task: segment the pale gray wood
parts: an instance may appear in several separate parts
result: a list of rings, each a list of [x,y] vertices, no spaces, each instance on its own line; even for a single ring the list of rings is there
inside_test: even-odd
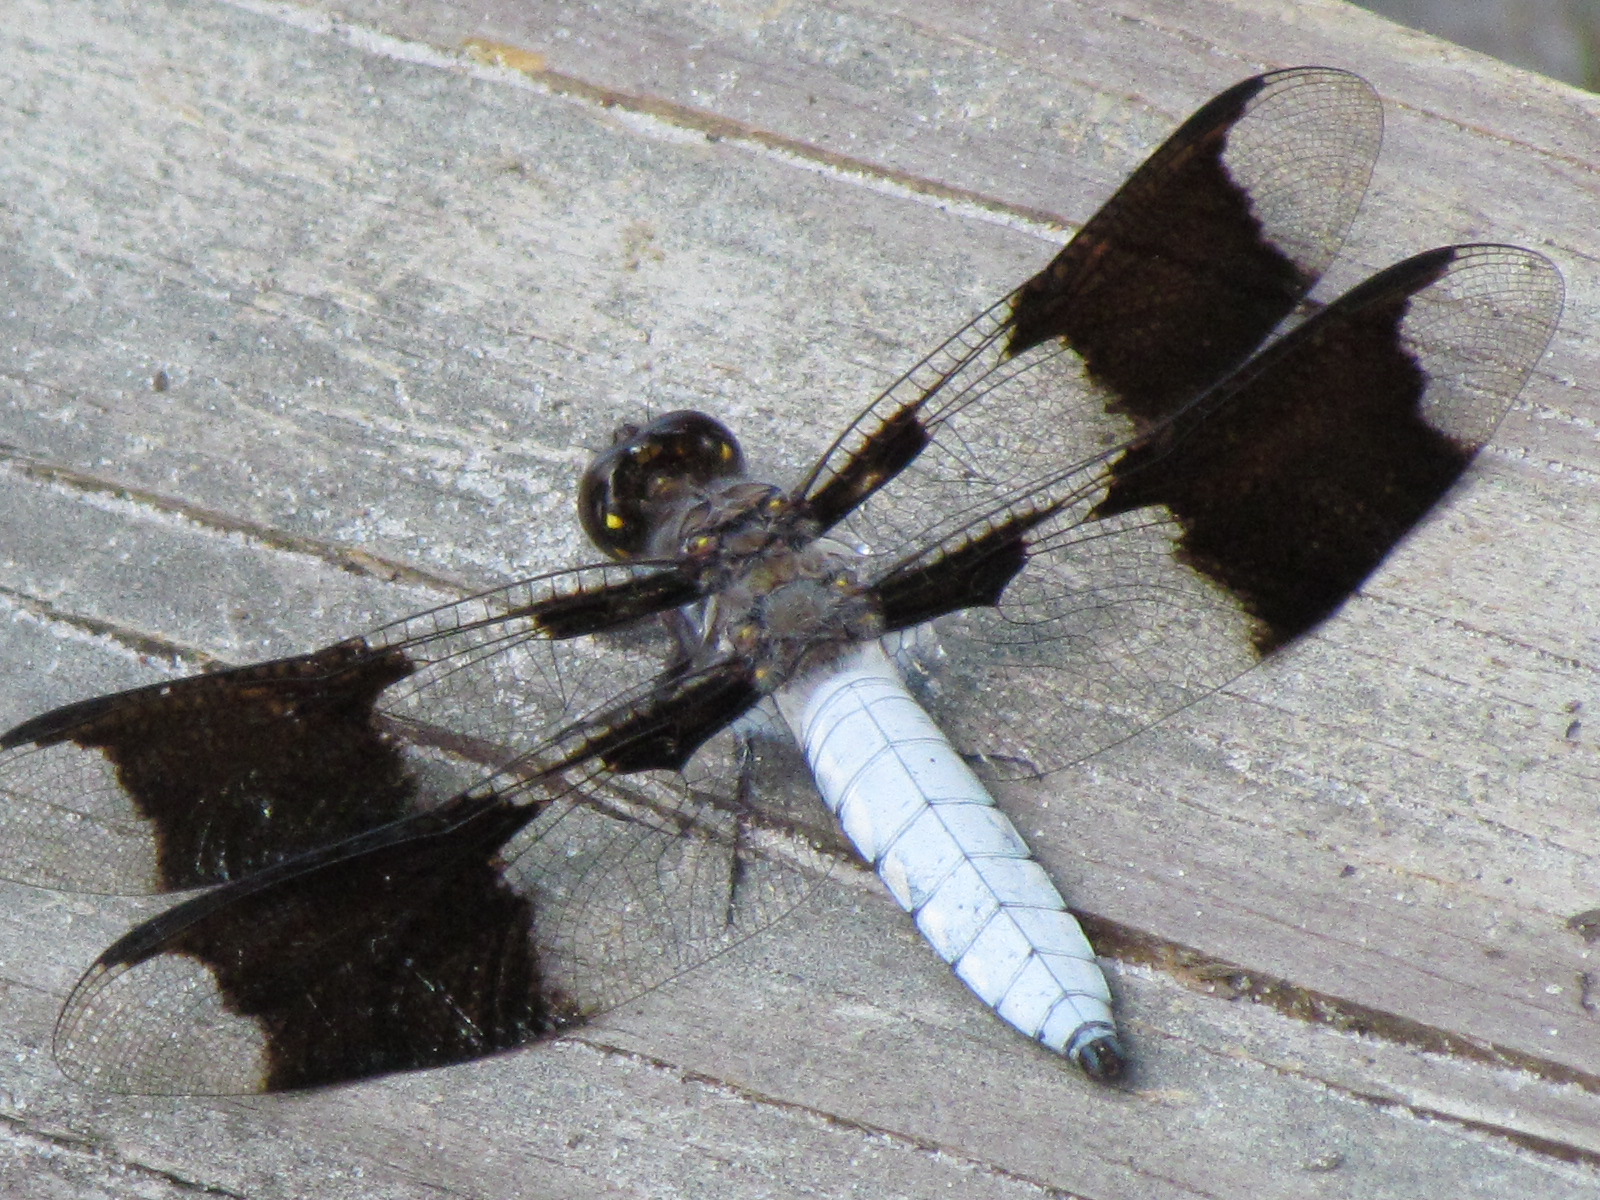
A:
[[[574,474],[617,419],[689,404],[725,415],[774,477],[785,478],[897,369],[1047,259],[1060,223],[1083,220],[1173,123],[1224,85],[1264,67],[1317,60],[1362,71],[1383,93],[1390,120],[1383,161],[1335,286],[1425,246],[1472,238],[1519,241],[1556,257],[1571,287],[1563,333],[1472,478],[1319,638],[1118,753],[1008,799],[1064,888],[1120,946],[1113,979],[1140,1066],[1126,1092],[1096,1089],[987,1015],[924,949],[872,880],[857,877],[760,941],[570,1039],[485,1063],[297,1097],[221,1102],[94,1097],[61,1079],[47,1053],[55,1005],[97,950],[158,904],[0,889],[0,1181],[15,1195],[641,1196],[958,1195],[1463,1197],[1595,1195],[1600,1154],[1600,1032],[1584,985],[1591,953],[1564,918],[1600,903],[1594,827],[1600,615],[1591,599],[1596,501],[1594,99],[1329,3],[743,3],[391,5],[149,4],[10,2],[0,30],[0,333],[0,664],[0,721],[181,669],[301,650],[468,587],[587,558],[568,514]]]
[[[1590,0],[1457,0],[1363,0],[1361,5],[1390,19],[1579,86],[1592,87],[1596,81],[1592,47],[1600,30],[1600,9]]]

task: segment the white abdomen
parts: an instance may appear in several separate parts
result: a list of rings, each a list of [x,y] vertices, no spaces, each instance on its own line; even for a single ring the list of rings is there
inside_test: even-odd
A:
[[[1114,1078],[1122,1070],[1107,985],[1079,925],[1011,822],[912,695],[878,642],[855,646],[831,670],[798,679],[777,693],[777,703],[812,768],[823,797],[860,853],[871,864],[935,950],[982,1000],[1022,1033],[1071,1058],[1095,1078]]]

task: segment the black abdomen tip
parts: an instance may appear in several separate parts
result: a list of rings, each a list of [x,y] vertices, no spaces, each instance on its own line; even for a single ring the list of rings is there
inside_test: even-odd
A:
[[[1126,1058],[1118,1040],[1114,1034],[1106,1034],[1094,1038],[1073,1049],[1071,1057],[1088,1077],[1098,1082],[1109,1083],[1119,1080],[1124,1074],[1126,1067]]]

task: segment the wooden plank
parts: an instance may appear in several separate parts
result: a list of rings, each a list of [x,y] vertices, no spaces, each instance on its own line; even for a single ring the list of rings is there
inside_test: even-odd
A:
[[[1010,800],[1055,873],[1117,953],[1116,985],[1140,1066],[1125,1093],[1094,1089],[978,1010],[865,878],[748,948],[563,1043],[486,1063],[299,1097],[225,1101],[96,1098],[62,1081],[46,1049],[54,1009],[84,963],[152,904],[0,889],[2,1181],[39,1194],[444,1195],[959,1195],[1592,1196],[1600,1043],[1585,986],[1590,949],[1563,921],[1600,898],[1589,816],[1599,760],[1584,715],[1596,701],[1594,365],[1593,99],[1329,4],[927,4],[649,5],[340,5],[338,22],[315,6],[15,3],[0,37],[4,464],[0,720],[179,668],[303,649],[465,587],[585,558],[567,510],[575,471],[619,418],[691,404],[726,416],[775,478],[789,477],[878,385],[1048,257],[1054,217],[1081,221],[1174,121],[1225,84],[1262,67],[1317,60],[1360,69],[1384,94],[1390,118],[1384,161],[1336,285],[1427,245],[1482,236],[1551,252],[1570,276],[1569,316],[1551,354],[1470,482],[1321,637],[1139,743]]]

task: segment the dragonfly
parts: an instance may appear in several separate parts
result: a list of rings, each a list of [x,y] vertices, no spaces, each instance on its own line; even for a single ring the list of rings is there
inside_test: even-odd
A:
[[[1307,298],[1344,243],[1379,153],[1383,107],[1367,82],[1343,70],[1302,66],[1245,79],[1209,101],[1175,131],[1041,270],[896,379],[786,488],[750,479],[736,435],[710,415],[684,410],[622,427],[576,485],[578,515],[601,560],[499,587],[296,657],[206,673],[67,704],[0,734],[0,876],[84,893],[193,893],[108,946],[67,997],[53,1039],[57,1062],[72,1080],[129,1093],[224,1094],[303,1088],[468,1060],[554,1036],[692,969],[802,905],[845,852],[867,861],[952,973],[1017,1031],[1108,1083],[1130,1068],[1103,971],[1064,899],[990,792],[994,782],[1041,776],[1128,740],[1318,629],[1464,474],[1540,359],[1561,312],[1562,278],[1542,255],[1505,244],[1450,245],[1405,259],[1323,306]],[[772,729],[788,729],[815,782],[763,785]]]

